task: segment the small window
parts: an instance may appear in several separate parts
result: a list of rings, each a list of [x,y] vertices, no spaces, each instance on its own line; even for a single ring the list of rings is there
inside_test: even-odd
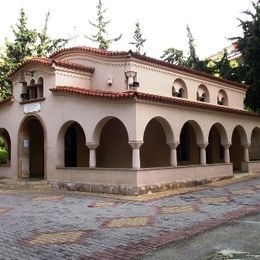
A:
[[[217,97],[217,104],[219,105],[223,105],[227,106],[228,104],[228,99],[227,94],[224,90],[220,90]]]
[[[21,96],[22,101],[24,102],[36,99],[43,98],[44,96],[44,90],[43,88],[44,82],[42,77],[39,77],[36,84],[36,82],[35,79],[31,79],[29,84],[28,86],[26,82],[23,82]]]
[[[200,85],[197,90],[197,101],[204,102],[209,102],[209,92],[206,86],[204,85]]]

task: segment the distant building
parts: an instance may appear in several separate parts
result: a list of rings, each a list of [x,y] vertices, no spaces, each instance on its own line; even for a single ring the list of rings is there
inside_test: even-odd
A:
[[[7,177],[17,179],[30,179],[39,178],[44,179],[56,186],[79,190],[135,195],[174,188],[184,185],[194,185],[233,176],[233,171],[260,171],[260,119],[259,115],[245,111],[243,103],[247,86],[219,78],[184,67],[171,64],[132,52],[116,52],[84,47],[73,47],[59,51],[48,58],[33,58],[24,62],[10,77],[13,85],[13,96],[0,104],[0,134],[8,147],[9,159],[7,163],[0,166],[0,177]]]
[[[214,54],[207,58],[208,60],[217,61],[221,60],[221,59],[223,56],[225,49],[227,52],[228,59],[231,61],[234,60],[240,60],[242,56],[240,51],[239,51],[237,46],[237,42],[233,42],[231,45],[223,49],[215,54]]]

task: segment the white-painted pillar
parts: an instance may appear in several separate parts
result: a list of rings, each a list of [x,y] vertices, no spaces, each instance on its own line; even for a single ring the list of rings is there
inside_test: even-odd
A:
[[[129,143],[132,148],[132,168],[135,169],[140,169],[141,165],[140,160],[140,148],[143,143],[142,141],[130,141]]]
[[[86,143],[86,144],[89,149],[89,167],[91,168],[95,168],[96,166],[96,148],[97,148],[99,144],[94,143],[90,142]]]
[[[202,165],[206,165],[206,148],[208,144],[209,143],[202,143],[197,145],[200,147],[200,164]]]
[[[245,144],[243,145],[244,151],[244,160],[245,162],[249,162],[249,150],[250,144],[248,143],[249,144]]]
[[[176,150],[178,145],[179,145],[180,142],[174,142],[170,143],[167,143],[171,149],[170,154],[170,165],[173,166],[177,166],[177,150]]]
[[[231,145],[231,143],[226,144],[222,145],[224,149],[224,162],[226,163],[230,163],[230,150],[229,149]]]

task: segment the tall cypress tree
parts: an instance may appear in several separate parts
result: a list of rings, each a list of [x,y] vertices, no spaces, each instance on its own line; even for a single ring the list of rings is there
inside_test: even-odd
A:
[[[135,41],[128,43],[134,45],[137,53],[140,53],[143,47],[144,47],[144,42],[145,44],[146,39],[144,39],[142,34],[139,21],[138,20],[135,24],[135,29],[133,38],[134,40]]]
[[[257,2],[252,2],[253,12],[248,10],[243,12],[245,14],[249,17],[249,20],[244,21],[239,19],[241,28],[243,29],[243,37],[232,38],[238,40],[238,48],[242,54],[242,62],[240,65],[240,79],[244,81],[249,87],[246,95],[245,104],[248,108],[255,112],[260,112],[260,0],[255,1]]]
[[[29,29],[27,23],[27,17],[24,10],[22,8],[20,11],[20,16],[16,25],[11,27],[14,35],[14,41],[10,41],[6,40],[4,49],[0,55],[0,100],[4,99],[12,94],[12,89],[10,81],[8,79],[8,74],[26,58],[37,56],[42,56],[51,54],[54,51],[60,48],[65,46],[69,39],[56,39],[52,40],[47,34],[49,14],[49,12],[47,13],[43,30],[40,33],[33,29]]]
[[[106,37],[108,37],[107,26],[110,22],[110,20],[106,21],[104,17],[104,15],[106,11],[107,10],[103,8],[103,5],[101,0],[99,0],[97,7],[97,14],[96,23],[89,21],[90,24],[97,29],[97,33],[93,35],[90,37],[86,35],[84,36],[94,42],[96,42],[99,44],[99,48],[102,49],[108,49],[111,43],[120,40],[122,36],[122,34],[121,33],[118,37],[110,39]]]

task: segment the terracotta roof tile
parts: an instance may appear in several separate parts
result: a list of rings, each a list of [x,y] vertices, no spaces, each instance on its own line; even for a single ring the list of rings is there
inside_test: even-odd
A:
[[[38,64],[43,65],[50,66],[54,64],[58,66],[76,70],[88,72],[93,73],[95,68],[89,67],[75,63],[48,58],[44,57],[32,57],[34,58],[26,59],[8,76],[10,77],[13,75],[24,66],[28,64]]]
[[[49,90],[55,93],[63,93],[67,94],[85,96],[102,98],[115,99],[133,99],[146,101],[159,103],[164,104],[174,105],[193,108],[213,111],[220,112],[237,114],[249,116],[255,116],[259,117],[259,114],[254,113],[243,110],[236,109],[224,106],[216,105],[211,104],[203,102],[191,101],[186,99],[173,97],[167,97],[163,96],[144,93],[135,91],[117,92],[85,89],[69,86],[58,86]]]
[[[248,86],[241,83],[236,82],[216,77],[210,74],[205,73],[185,66],[171,64],[167,62],[153,58],[133,52],[131,50],[127,52],[123,51],[109,51],[102,49],[93,48],[84,46],[79,46],[77,47],[73,47],[62,49],[56,52],[52,55],[51,54],[50,58],[55,58],[59,57],[60,54],[68,52],[79,51],[96,54],[96,55],[109,56],[113,57],[114,56],[124,56],[129,58],[132,57],[150,63],[159,65],[168,68],[192,74],[213,80],[214,81],[220,82],[226,84],[232,85],[241,89],[246,90],[248,89]]]

